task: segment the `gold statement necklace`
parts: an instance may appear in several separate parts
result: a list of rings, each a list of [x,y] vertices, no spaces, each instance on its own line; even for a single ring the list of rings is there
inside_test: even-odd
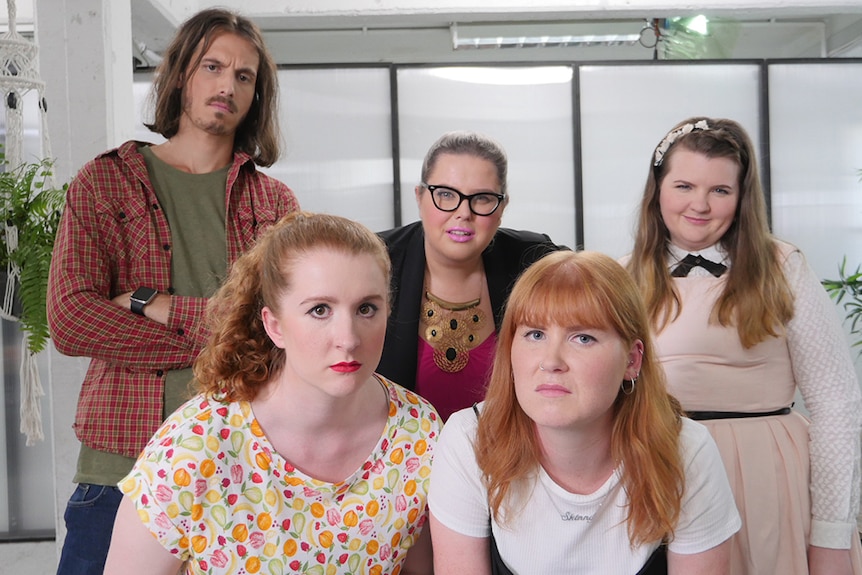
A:
[[[469,351],[479,344],[478,335],[484,326],[485,314],[479,307],[481,298],[462,303],[454,303],[443,300],[430,293],[426,288],[424,301],[420,320],[424,329],[425,339],[433,348],[433,359],[438,368],[445,372],[454,373],[461,371],[467,364],[469,359]]]

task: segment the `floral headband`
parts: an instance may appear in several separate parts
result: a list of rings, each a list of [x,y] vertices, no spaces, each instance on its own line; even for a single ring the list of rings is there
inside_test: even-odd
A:
[[[664,156],[673,143],[680,137],[696,130],[705,131],[711,130],[706,120],[701,120],[693,124],[688,123],[668,133],[655,150],[654,159],[654,166],[661,166],[663,161]]]

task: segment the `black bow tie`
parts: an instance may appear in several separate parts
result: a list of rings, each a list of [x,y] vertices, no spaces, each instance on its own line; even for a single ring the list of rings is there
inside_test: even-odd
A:
[[[719,277],[728,269],[725,265],[708,260],[698,255],[688,254],[680,262],[677,266],[670,274],[674,277],[686,277],[693,268],[698,266],[703,268],[710,272],[714,277]]]

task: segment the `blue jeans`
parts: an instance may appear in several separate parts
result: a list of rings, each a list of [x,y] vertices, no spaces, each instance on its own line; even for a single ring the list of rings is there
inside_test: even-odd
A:
[[[82,483],[77,486],[68,503],[64,516],[67,531],[64,542],[58,568],[57,575],[103,575],[107,555],[110,544],[115,517],[123,495],[117,487],[87,484]]]

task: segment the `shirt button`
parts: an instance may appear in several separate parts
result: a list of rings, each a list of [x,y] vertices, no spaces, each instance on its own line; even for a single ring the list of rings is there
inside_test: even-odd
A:
[[[165,251],[169,251],[171,246],[169,245],[171,244],[165,244],[164,243],[163,248]]]
[[[177,334],[181,336],[185,334],[184,329],[180,328],[178,329],[177,330]]]
[[[156,375],[159,377],[163,376],[164,373],[163,370],[160,369],[156,371]]]

